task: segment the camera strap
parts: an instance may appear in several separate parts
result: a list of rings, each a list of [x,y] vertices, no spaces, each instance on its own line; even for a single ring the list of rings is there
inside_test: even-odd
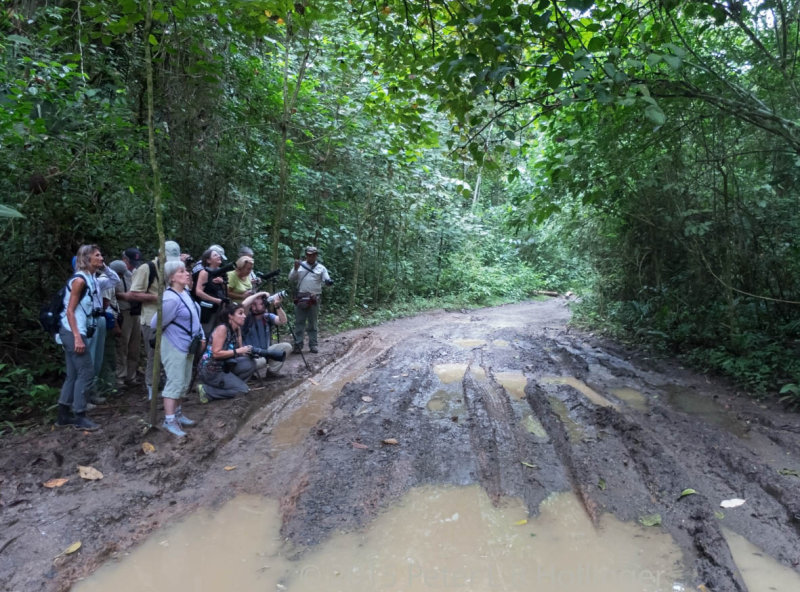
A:
[[[190,318],[190,327],[193,327],[194,321],[194,317],[192,313],[191,307],[187,306],[180,294],[174,290],[170,286],[167,290],[174,293],[182,305],[187,308]],[[163,327],[164,330],[166,327],[173,323],[180,328],[189,335],[190,339],[191,338],[195,337],[195,334],[190,330],[185,327],[174,318]]]

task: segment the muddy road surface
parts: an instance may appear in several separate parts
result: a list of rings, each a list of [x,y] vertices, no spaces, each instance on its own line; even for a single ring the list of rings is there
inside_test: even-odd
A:
[[[43,428],[0,440],[0,590],[65,590],[103,564],[123,556],[154,531],[202,508],[218,508],[237,495],[248,494],[276,501],[282,549],[289,561],[297,561],[344,532],[364,532],[410,495],[429,487],[479,488],[492,507],[502,508],[516,499],[527,515],[517,525],[536,520],[556,493],[571,492],[584,519],[601,531],[609,518],[630,525],[634,543],[638,532],[657,532],[671,539],[678,556],[669,560],[678,574],[665,582],[642,584],[637,590],[755,591],[762,584],[746,578],[730,541],[744,539],[793,580],[800,564],[800,420],[772,404],[756,401],[711,378],[685,370],[672,360],[654,359],[568,328],[569,302],[557,299],[469,311],[440,311],[323,339],[320,355],[308,356],[311,371],[294,355],[280,375],[257,383],[247,398],[201,405],[193,400],[184,405],[186,414],[200,422],[182,442],[160,432],[142,433],[146,405],[141,392],[127,392],[94,413],[104,428],[92,434]],[[78,476],[77,465],[95,467],[104,478],[90,481]],[[517,582],[487,582],[491,589],[514,590],[530,589]],[[450,581],[450,588],[478,590],[476,582]],[[277,590],[303,589],[290,579],[280,580]],[[416,588],[373,583],[371,590]],[[57,488],[42,485],[55,478],[69,479]],[[65,555],[64,551],[80,540],[81,549]],[[560,590],[587,590],[585,583]],[[521,554],[516,564],[535,559]]]

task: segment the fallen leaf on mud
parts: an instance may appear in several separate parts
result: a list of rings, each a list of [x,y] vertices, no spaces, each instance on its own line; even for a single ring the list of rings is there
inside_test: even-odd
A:
[[[319,382],[313,379],[309,379],[309,383],[310,382],[316,386],[317,385],[319,385]]]
[[[601,491],[605,491],[607,486],[605,479],[601,478],[600,478],[597,485],[598,487]]]
[[[219,422],[217,425],[218,429],[219,428],[225,427],[226,423],[224,422]]]
[[[527,519],[523,519],[513,523],[517,526],[527,525],[528,521]]]
[[[143,452],[146,454],[150,454],[154,452],[155,452],[155,448],[153,444],[149,442],[143,442],[141,447]]]
[[[352,442],[352,447],[358,449],[368,449],[368,446],[365,445],[361,443],[356,442]]]
[[[697,588],[699,592],[708,592],[708,588],[703,584],[699,584]]]
[[[778,469],[778,473],[785,476],[791,476],[800,477],[800,473],[799,471],[793,469],[783,468],[779,470]]]
[[[383,444],[392,445],[397,445],[400,443],[394,438],[388,438],[383,440],[382,439]]]
[[[660,514],[653,514],[651,515],[646,515],[639,518],[639,523],[646,527],[659,526],[663,523]]]
[[[62,553],[62,554],[67,555],[71,554],[75,552],[81,548],[82,544],[80,541],[76,541],[67,547]]]
[[[733,499],[723,500],[719,505],[724,508],[734,508],[740,506],[744,504],[746,500],[738,498],[731,498]]]
[[[237,466],[235,465],[228,465],[230,466],[225,466],[224,469],[226,471],[231,471],[237,468]]]
[[[693,489],[689,488],[683,490],[679,496],[678,500],[691,495],[697,494],[697,491]]]
[[[373,398],[369,396],[363,396],[362,398],[361,396],[361,400],[368,403],[373,401]]]
[[[718,510],[715,510],[714,514],[717,519],[720,520],[724,519],[725,516],[724,513]]]
[[[43,485],[44,487],[49,488],[57,488],[62,486],[69,481],[69,478],[56,478],[46,481]]]
[[[522,465],[528,467],[528,468],[537,469],[538,467],[537,465],[524,461],[520,461]]]
[[[88,466],[84,466],[78,465],[79,476],[84,479],[89,480],[98,480],[103,478],[103,474],[95,468]]]

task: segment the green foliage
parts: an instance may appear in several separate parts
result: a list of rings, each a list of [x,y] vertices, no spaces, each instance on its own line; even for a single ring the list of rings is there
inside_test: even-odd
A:
[[[56,404],[59,394],[59,389],[38,382],[41,378],[41,374],[35,374],[32,369],[0,362],[0,417],[4,418],[6,426],[12,426],[32,417],[37,417],[45,413]],[[1,435],[4,430],[0,430]]]

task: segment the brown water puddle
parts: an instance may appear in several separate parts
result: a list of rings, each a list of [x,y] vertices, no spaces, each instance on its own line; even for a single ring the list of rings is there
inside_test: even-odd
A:
[[[548,399],[550,407],[559,417],[567,433],[569,441],[575,443],[579,442],[584,438],[585,434],[582,428],[569,416],[569,411],[564,403],[559,399],[555,397],[549,396]]]
[[[519,400],[524,399],[525,395],[525,390],[528,380],[522,373],[516,372],[498,372],[494,374],[495,379],[501,384],[512,397]]]
[[[596,405],[604,407],[610,407],[618,410],[617,405],[595,391],[582,381],[572,377],[564,377],[548,376],[541,379],[542,383],[547,384],[568,385],[578,391]]]
[[[455,363],[451,364],[440,364],[433,367],[434,372],[442,383],[447,384],[462,381],[466,372],[468,365],[460,363]],[[486,374],[484,369],[478,366],[472,366],[470,370],[472,376],[479,381],[486,381]]]
[[[439,389],[431,396],[426,405],[427,409],[437,413],[441,412],[449,416],[458,417],[465,415],[466,413],[463,400],[463,395],[461,391]]]
[[[662,387],[666,393],[666,401],[668,405],[687,414],[699,417],[705,421],[722,428],[740,438],[746,437],[748,431],[746,425],[737,419],[721,405],[709,397],[678,385],[667,385]]]
[[[523,416],[522,421],[523,428],[529,433],[533,434],[535,436],[544,440],[549,440],[549,436],[541,422],[531,414],[528,413]]]
[[[800,575],[794,570],[777,562],[742,536],[723,527],[722,531],[730,549],[731,553],[749,592],[795,592],[800,589]]]
[[[610,393],[635,410],[645,412],[648,410],[649,406],[647,398],[640,392],[634,389],[626,387],[609,389]]]
[[[279,537],[280,518],[276,501],[251,497],[235,498],[216,513],[205,511],[155,535],[122,561],[109,564],[73,588],[77,592],[143,592],[168,590],[266,592],[416,592],[454,589],[475,592],[516,592],[524,589],[539,592],[666,592],[682,588],[681,552],[666,532],[619,521],[607,515],[601,517],[599,528],[594,528],[577,498],[571,492],[553,495],[540,505],[540,515],[530,519],[521,500],[508,499],[502,507],[494,507],[479,485],[461,488],[425,487],[410,491],[399,504],[381,515],[364,531],[337,535],[297,561],[290,561]]]

